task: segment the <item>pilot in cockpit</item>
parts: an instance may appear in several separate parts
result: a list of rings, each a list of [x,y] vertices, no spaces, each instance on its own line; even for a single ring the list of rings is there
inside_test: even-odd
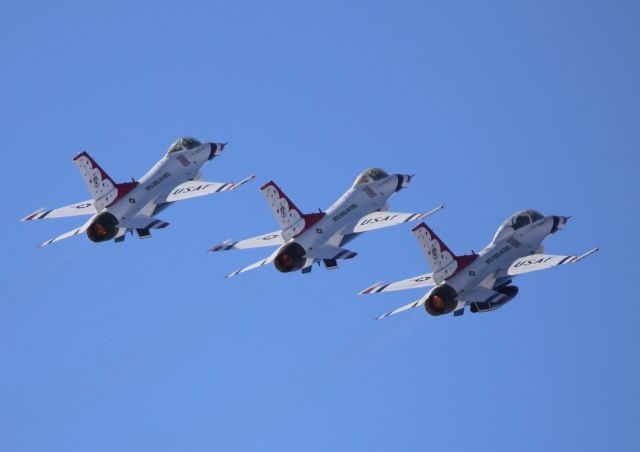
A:
[[[357,177],[353,184],[354,187],[360,185],[384,179],[389,175],[383,170],[379,168],[371,168],[366,170]]]
[[[173,143],[172,143],[167,152],[167,155],[177,152],[192,149],[202,144],[199,141],[191,137],[182,137],[177,140]]]
[[[539,212],[533,209],[529,209],[518,212],[503,222],[496,233],[494,238],[494,242],[513,233],[514,232],[545,217]]]

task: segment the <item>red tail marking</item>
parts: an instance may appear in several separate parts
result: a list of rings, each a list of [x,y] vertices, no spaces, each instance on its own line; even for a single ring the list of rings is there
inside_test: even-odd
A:
[[[84,156],[85,157],[89,160],[94,168],[98,169],[101,175],[102,179],[110,180],[115,187],[116,183],[113,180],[101,167],[86,151],[83,151],[77,155],[73,158],[74,161],[79,159],[79,158]]]
[[[140,183],[136,181],[120,183],[115,183],[114,181],[102,168],[86,151],[83,151],[77,155],[73,159],[74,161],[80,158],[80,157],[84,157],[88,159],[93,167],[99,170],[100,173],[103,180],[108,180],[117,188],[118,193],[114,201],[109,204],[109,207],[125,196],[136,187]]]
[[[440,238],[424,221],[413,228],[412,231],[413,232],[421,228],[425,228],[429,233],[432,237],[434,241],[435,239],[440,245],[441,250],[444,251],[448,251],[454,258],[455,260],[456,256],[451,250]]]
[[[326,213],[322,212],[317,212],[319,213],[305,214],[302,215],[304,219],[305,223],[304,229],[297,235],[301,234],[310,228],[314,225],[326,215]]]
[[[413,228],[412,231],[416,231],[420,228],[425,228],[429,233],[433,239],[439,242],[441,250],[449,252],[457,263],[457,267],[454,273],[448,277],[450,278],[462,270],[473,262],[478,256],[477,254],[457,256],[439,237],[425,222],[423,222]]]
[[[289,198],[280,188],[272,179],[261,187],[261,190],[263,190],[269,186],[271,186],[275,188],[281,198],[285,199],[289,205],[289,209],[297,211],[301,216],[305,216],[302,212]]]
[[[131,181],[133,182],[128,182],[117,184],[115,184],[118,194],[114,201],[109,205],[113,205],[116,202],[121,199],[125,196],[137,186],[139,185],[139,182],[135,181]]]
[[[280,188],[273,180],[272,180],[261,186],[261,191],[270,186],[271,186],[277,190],[279,196],[287,201],[290,210],[296,210],[305,221],[305,226],[301,232],[295,235],[298,236],[310,228],[323,218],[327,214],[324,212],[320,212],[308,214],[304,214],[291,200]]]

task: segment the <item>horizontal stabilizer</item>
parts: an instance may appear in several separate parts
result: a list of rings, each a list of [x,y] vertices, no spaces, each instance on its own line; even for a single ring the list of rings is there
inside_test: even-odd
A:
[[[49,210],[42,208],[22,218],[21,221],[28,221],[77,216],[97,214],[93,200],[87,200],[81,202],[58,208]]]
[[[379,293],[382,292],[395,291],[434,286],[433,273],[427,273],[403,280],[391,283],[379,282],[358,293],[359,295]]]
[[[272,246],[276,246],[285,244],[280,231],[275,231],[270,233],[255,237],[238,241],[227,240],[209,249],[208,252],[212,253],[213,252],[224,251],[234,249],[243,249],[267,247]]]
[[[268,264],[274,261],[277,255],[278,251],[277,249],[276,251],[266,258],[262,260],[255,263],[249,265],[239,270],[233,272],[225,276],[226,278],[230,278],[237,275],[260,267]]]
[[[93,220],[93,217],[86,222],[81,226],[77,228],[60,235],[52,239],[48,240],[44,242],[39,245],[40,247],[44,247],[56,242],[72,237],[82,234],[86,231]]]
[[[377,317],[376,320],[380,320],[407,310],[419,307],[425,304],[428,298],[428,294],[417,300],[408,304],[389,312]]]

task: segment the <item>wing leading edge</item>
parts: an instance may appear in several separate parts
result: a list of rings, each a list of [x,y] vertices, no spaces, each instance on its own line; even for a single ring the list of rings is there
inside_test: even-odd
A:
[[[377,211],[360,218],[356,224],[350,229],[344,231],[344,234],[366,232],[384,228],[418,220],[425,218],[442,209],[445,205],[441,205],[425,213],[402,213],[383,211]]]
[[[248,177],[237,183],[229,182],[231,183],[210,182],[195,180],[185,182],[175,187],[163,202],[174,202],[212,194],[232,190],[234,190],[255,178],[255,174]]]
[[[507,271],[508,275],[513,276],[549,268],[560,265],[576,263],[597,252],[600,248],[594,248],[579,256],[548,255],[544,254],[534,254],[520,258],[513,262]]]

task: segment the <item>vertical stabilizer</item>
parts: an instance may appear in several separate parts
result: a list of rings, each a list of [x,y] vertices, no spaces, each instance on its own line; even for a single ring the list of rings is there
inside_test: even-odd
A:
[[[433,278],[437,285],[444,280],[463,268],[473,261],[476,257],[475,255],[465,256],[456,256],[450,249],[435,233],[427,224],[423,222],[416,226],[412,231],[416,237],[430,265],[433,272]]]
[[[116,184],[113,180],[95,161],[87,152],[83,151],[73,159],[74,163],[78,166],[84,181],[95,202],[96,211],[100,212],[130,191],[139,183],[131,182],[120,184]]]
[[[285,242],[301,233],[323,217],[325,213],[303,214],[302,212],[272,180],[260,188],[264,195],[272,210],[274,216],[278,224],[282,231],[282,235]]]

